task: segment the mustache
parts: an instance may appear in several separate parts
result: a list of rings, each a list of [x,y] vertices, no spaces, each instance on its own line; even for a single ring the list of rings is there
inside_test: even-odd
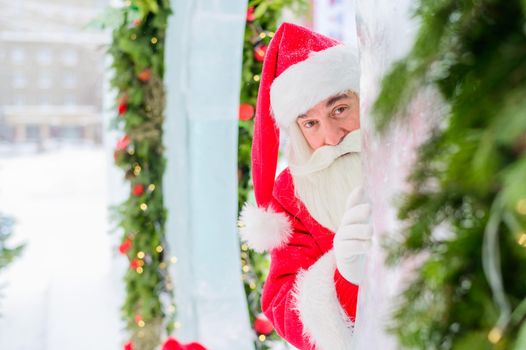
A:
[[[311,174],[327,168],[336,160],[344,156],[353,155],[359,155],[361,148],[361,131],[358,129],[348,134],[341,143],[335,146],[323,146],[315,150],[305,164],[289,164],[292,172],[295,176],[303,176]]]

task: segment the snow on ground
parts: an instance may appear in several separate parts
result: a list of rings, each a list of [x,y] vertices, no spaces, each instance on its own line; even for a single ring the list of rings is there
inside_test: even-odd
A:
[[[107,183],[108,175],[106,158],[103,148],[72,146],[65,149],[57,149],[43,153],[21,152],[15,156],[2,152],[0,158],[0,212],[15,217],[14,236],[10,243],[27,242],[24,253],[5,270],[0,273],[0,293],[4,295],[0,300],[0,350],[113,350],[122,348],[123,334],[119,308],[123,300],[122,259],[115,256],[116,234],[109,235]]]

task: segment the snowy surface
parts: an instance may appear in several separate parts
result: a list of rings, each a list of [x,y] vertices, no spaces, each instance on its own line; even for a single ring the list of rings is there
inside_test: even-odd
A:
[[[123,338],[119,307],[123,300],[122,267],[121,259],[114,254],[117,237],[109,234],[107,183],[107,167],[108,161],[102,148],[76,146],[61,150],[55,150],[42,153],[21,152],[15,156],[7,156],[3,151],[0,157],[0,212],[15,217],[14,236],[10,243],[26,242],[27,246],[21,257],[0,273],[0,284],[5,285],[0,292],[3,296],[0,301],[0,350],[113,350],[122,348]]]

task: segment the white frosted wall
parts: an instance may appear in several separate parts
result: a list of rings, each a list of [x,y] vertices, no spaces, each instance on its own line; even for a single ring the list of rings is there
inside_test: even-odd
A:
[[[237,125],[243,36],[245,24],[246,2],[226,0],[172,0],[174,15],[170,18],[167,36],[166,65],[167,103],[165,134],[167,169],[164,180],[165,202],[168,209],[167,236],[170,249],[179,259],[172,271],[175,284],[178,320],[182,323],[176,335],[183,341],[198,340],[211,350],[236,349],[244,350],[253,348],[247,308],[240,273],[240,261],[236,226],[237,216]]]

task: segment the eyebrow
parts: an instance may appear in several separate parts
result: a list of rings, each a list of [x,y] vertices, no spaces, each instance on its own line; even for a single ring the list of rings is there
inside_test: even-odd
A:
[[[335,95],[329,98],[326,104],[327,109],[328,108],[332,106],[337,102],[342,99],[349,97],[347,93],[340,93],[342,94]],[[302,114],[297,117],[299,119],[303,119],[309,117],[305,114]]]
[[[333,96],[327,100],[326,107],[330,107],[334,105],[334,104],[340,100],[348,97],[349,96],[345,93],[341,93],[341,94]]]

